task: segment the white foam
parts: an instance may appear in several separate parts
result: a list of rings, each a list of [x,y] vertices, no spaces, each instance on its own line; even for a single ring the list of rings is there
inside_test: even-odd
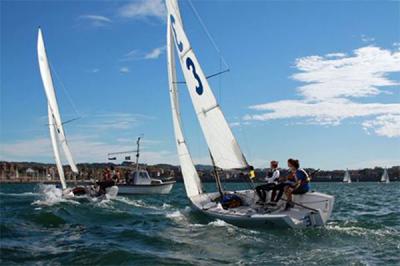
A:
[[[178,210],[177,211],[171,212],[166,214],[166,217],[169,218],[183,218],[183,214]]]
[[[9,196],[17,196],[15,197],[24,196],[36,196],[41,194],[38,193],[29,192],[15,193],[6,193],[0,192],[0,195]]]
[[[34,201],[31,205],[49,206],[53,206],[54,205],[62,202],[66,202],[74,204],[80,204],[79,202],[72,200],[63,198],[62,190],[58,188],[54,185],[40,185],[39,188],[39,195],[42,196],[42,199]]]
[[[218,219],[214,221],[208,223],[208,225],[217,226],[215,227],[220,227],[231,226],[231,225],[222,220]]]
[[[346,233],[355,236],[359,236],[374,235],[382,237],[393,234],[393,229],[369,229],[361,227],[353,226],[343,226],[336,224],[332,223],[328,223],[326,227],[328,230],[332,230]]]
[[[153,205],[147,204],[141,200],[132,200],[128,198],[120,196],[119,196],[115,198],[115,200],[121,202],[135,207],[151,209],[156,210],[160,210],[160,208],[159,206],[155,206]]]

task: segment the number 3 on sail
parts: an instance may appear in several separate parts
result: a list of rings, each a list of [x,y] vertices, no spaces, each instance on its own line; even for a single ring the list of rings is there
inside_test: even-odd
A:
[[[198,83],[198,86],[196,86],[196,90],[197,94],[202,95],[203,91],[203,86],[200,78],[196,71],[196,69],[193,61],[189,56],[186,60],[186,65],[187,69],[192,71],[194,77]]]

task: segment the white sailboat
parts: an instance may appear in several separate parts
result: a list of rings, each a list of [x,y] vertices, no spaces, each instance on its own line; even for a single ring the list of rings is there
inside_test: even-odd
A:
[[[350,174],[348,170],[349,169],[346,169],[345,174],[343,178],[343,183],[352,183]]]
[[[390,183],[389,174],[388,176],[387,168],[385,168],[383,174],[382,174],[380,182],[383,183]]]
[[[39,27],[38,34],[37,50],[40,72],[44,88],[48,103],[48,119],[51,141],[55,160],[64,197],[73,197],[74,195],[73,189],[67,187],[66,181],[60,154],[59,145],[60,145],[64,154],[73,173],[78,174],[79,172],[72,155],[64,132],[63,125],[60,114],[52,78],[50,66],[48,62],[43,36],[41,29]],[[112,188],[112,194],[115,194],[115,188]]]
[[[205,193],[202,188],[202,184],[194,165],[182,130],[176,74],[174,42],[176,47],[177,54],[191,99],[210,152],[210,156],[214,166],[220,169],[241,169],[248,172],[249,166],[219,106],[197,59],[184,30],[177,0],[167,0],[168,17],[167,28],[167,48],[169,89],[175,137],[180,164],[187,196],[195,208],[208,215],[236,225],[255,227],[253,226],[270,227],[277,226],[299,228],[324,225],[331,215],[335,197],[317,192],[311,192],[301,195],[294,195],[295,207],[287,211],[279,208],[269,212],[256,203],[258,199],[254,190],[224,191],[215,170],[215,175],[218,186],[218,192],[212,193]],[[233,195],[240,198],[242,204],[238,207],[223,209],[219,199],[227,195]],[[280,205],[285,204],[281,201]]]

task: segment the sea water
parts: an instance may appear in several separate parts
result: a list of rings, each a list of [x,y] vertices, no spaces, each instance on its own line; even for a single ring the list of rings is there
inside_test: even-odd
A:
[[[210,219],[191,209],[182,184],[177,183],[169,195],[137,196],[118,196],[114,199],[95,201],[86,199],[70,200],[62,199],[59,190],[50,185],[13,185],[1,184],[0,189],[0,199],[1,219],[0,232],[1,246],[0,261],[1,265],[81,265],[85,264],[98,265],[215,265],[222,264],[257,265],[400,265],[400,182],[388,184],[368,183],[343,184],[339,183],[313,183],[313,189],[334,195],[336,200],[332,216],[325,228],[299,230],[287,229],[253,229],[236,227],[219,220]],[[247,188],[246,183],[230,183],[225,186],[232,189]],[[207,191],[215,190],[214,184],[205,184]]]

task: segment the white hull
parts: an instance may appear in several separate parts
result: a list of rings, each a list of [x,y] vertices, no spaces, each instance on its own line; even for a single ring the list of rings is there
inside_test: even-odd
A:
[[[261,206],[254,203],[259,199],[252,190],[244,190],[235,192],[244,202],[243,206],[226,210],[222,208],[220,204],[210,201],[218,197],[218,193],[204,193],[192,198],[192,202],[196,208],[205,214],[213,218],[219,219],[231,224],[244,227],[250,227],[273,228],[277,227],[286,228],[302,228],[324,226],[331,215],[334,203],[334,197],[332,196],[316,192],[310,192],[303,195],[293,195],[294,202],[298,203],[310,208],[315,209],[315,211],[301,207],[297,205],[288,211],[284,211],[285,200],[278,204],[279,208],[276,208],[269,213]]]
[[[84,196],[88,196],[93,198],[97,198],[105,196],[107,198],[111,199],[115,198],[118,194],[119,193],[119,189],[117,186],[113,186],[106,188],[106,194],[104,194],[100,196],[96,196],[96,192],[94,191],[93,191],[92,187],[88,186],[84,187],[82,187],[86,190],[86,194]],[[62,193],[63,198],[70,199],[78,197],[78,198],[83,196],[82,195],[75,195],[73,191],[73,189],[70,188],[64,189]]]
[[[139,194],[169,194],[173,187],[175,183],[175,181],[168,181],[170,182],[165,182],[161,184],[136,185],[118,185],[119,192],[117,193],[122,194],[132,194],[130,195]]]

